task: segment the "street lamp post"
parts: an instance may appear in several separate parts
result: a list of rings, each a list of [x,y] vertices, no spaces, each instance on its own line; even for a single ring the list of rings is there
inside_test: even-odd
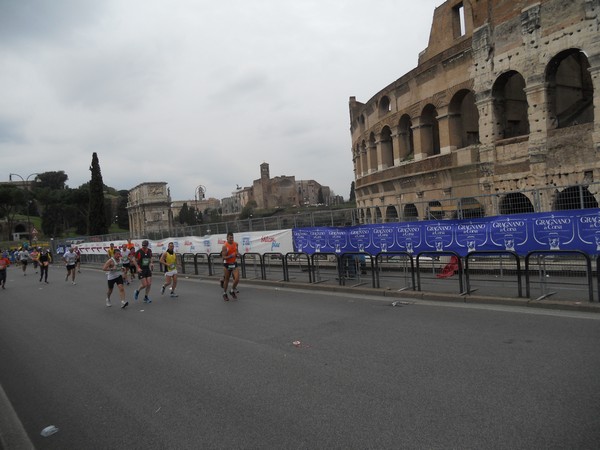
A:
[[[198,216],[198,211],[199,213],[198,207],[198,203],[199,199],[201,201],[205,199],[206,188],[202,185],[200,185],[196,187],[195,194],[195,199],[196,219]]]
[[[30,205],[29,200],[29,179],[34,175],[37,179],[38,173],[33,173],[24,178],[20,175],[15,173],[9,173],[9,181],[12,181],[13,176],[17,177],[21,179],[25,185],[26,190],[27,194],[26,207],[27,213],[28,241],[31,246],[31,227],[29,209]]]

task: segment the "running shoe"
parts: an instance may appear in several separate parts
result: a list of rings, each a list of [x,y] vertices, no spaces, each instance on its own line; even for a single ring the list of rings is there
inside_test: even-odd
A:
[[[234,298],[232,299],[237,299],[237,297],[236,292],[235,292],[232,290],[230,290],[229,294]]]
[[[165,291],[166,288],[165,285],[162,285],[161,290],[161,295],[163,295]]]
[[[127,301],[123,301],[122,299],[121,304],[121,309],[123,309],[127,307],[128,306],[128,302]]]
[[[72,285],[76,285],[77,283],[73,281],[72,284]]]
[[[137,302],[139,295],[139,291],[137,288],[134,292],[134,300],[136,300]]]
[[[143,300],[144,303],[151,303],[151,299],[150,301],[149,297],[145,296]]]
[[[228,297],[227,293],[224,292],[223,295],[223,300],[225,301],[229,301],[229,297]]]
[[[112,305],[110,299],[107,298],[106,301],[106,307],[111,307]]]
[[[170,297],[174,298],[179,296],[177,295],[179,294],[174,293],[176,292],[171,292]]]

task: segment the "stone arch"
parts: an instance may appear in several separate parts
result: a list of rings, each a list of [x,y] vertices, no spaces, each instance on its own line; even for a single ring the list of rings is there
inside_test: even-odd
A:
[[[472,197],[467,197],[459,199],[454,219],[455,218],[459,219],[463,219],[480,218],[485,217],[485,210],[478,200]]]
[[[519,72],[513,71],[508,71],[499,76],[495,82],[492,89],[494,119],[496,126],[496,136],[500,139],[510,138],[529,134],[528,107],[527,97],[524,89],[526,85],[523,77]]]
[[[473,92],[466,89],[462,89],[455,93],[450,102],[448,111],[449,115],[450,127],[449,139],[451,147],[462,148],[479,143],[479,113],[475,101],[475,96]]]
[[[421,146],[421,152],[427,156],[437,155],[440,154],[440,145],[438,115],[437,110],[433,104],[427,104],[423,109],[421,113],[420,120]]]
[[[380,134],[381,158],[381,163],[383,169],[394,166],[393,144],[392,137],[392,132],[389,126],[384,126]]]
[[[409,160],[414,158],[414,140],[412,124],[411,117],[407,114],[403,114],[400,119],[398,124],[399,140],[399,157],[400,161],[404,161]]]
[[[375,219],[374,223],[382,223],[383,221],[381,207],[375,207]]]
[[[403,220],[408,221],[417,221],[419,217],[419,215],[417,207],[412,203],[408,204],[406,204],[403,209]]]
[[[426,215],[428,220],[440,220],[444,218],[444,211],[443,211],[441,202],[437,201],[430,201],[427,208]]]
[[[548,100],[549,114],[554,121],[553,125],[558,128],[567,127],[583,123],[590,123],[594,121],[593,91],[593,84],[591,75],[589,71],[590,65],[587,57],[581,50],[573,48],[561,52],[551,59],[546,68],[546,79],[548,87]]]
[[[365,126],[365,117],[364,113],[359,116],[358,121],[361,132],[364,132]]]
[[[397,207],[389,205],[385,210],[385,221],[388,222],[397,222],[398,220],[398,213],[396,208]]]
[[[568,210],[577,209],[598,208],[598,202],[592,193],[588,190],[587,186],[578,185],[569,187],[558,193],[555,199],[553,210]]]
[[[386,95],[385,95],[380,99],[378,107],[380,116],[387,115],[390,111],[391,113],[391,103],[390,98]]]
[[[531,213],[535,212],[534,208],[530,200],[522,193],[509,193],[501,198],[499,205],[499,211],[501,215],[516,214],[527,213]]]

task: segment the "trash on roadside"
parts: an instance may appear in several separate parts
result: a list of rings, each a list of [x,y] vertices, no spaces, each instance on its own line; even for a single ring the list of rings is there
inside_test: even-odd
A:
[[[41,435],[44,437],[47,437],[52,435],[56,433],[58,430],[57,426],[51,425],[46,427],[41,431]]]
[[[293,341],[293,345],[297,347],[300,347],[301,346],[301,342],[299,341]]]

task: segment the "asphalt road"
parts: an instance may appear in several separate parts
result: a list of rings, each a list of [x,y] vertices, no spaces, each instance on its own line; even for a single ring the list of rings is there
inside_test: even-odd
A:
[[[216,282],[181,278],[178,299],[159,296],[161,276],[156,274],[151,305],[133,301],[133,286],[126,287],[131,306],[124,310],[104,306],[106,282],[102,271],[83,269],[76,286],[64,282],[64,269],[52,266],[49,285],[40,284],[32,272],[25,277],[11,267],[6,291],[0,291],[0,382],[34,446],[40,449],[213,449],[413,449],[476,449],[599,448],[600,436],[600,314],[502,306],[454,304],[402,300],[403,306],[391,306],[390,298],[242,285],[239,301],[222,302]],[[55,435],[42,437],[40,431],[51,424],[60,429]]]

